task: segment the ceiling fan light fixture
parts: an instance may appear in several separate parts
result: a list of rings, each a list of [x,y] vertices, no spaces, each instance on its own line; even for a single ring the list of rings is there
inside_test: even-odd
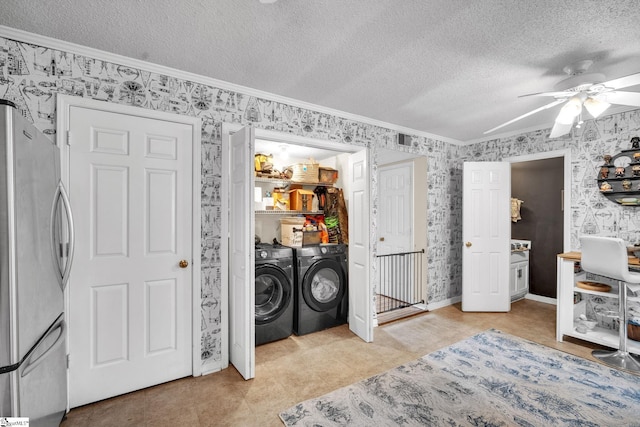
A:
[[[564,103],[557,116],[549,137],[553,138],[569,134],[577,120],[579,125],[583,124],[581,114],[584,106],[593,118],[597,118],[612,105],[620,105],[634,107],[640,107],[640,94],[636,91],[620,91],[623,89],[640,85],[640,72],[610,80],[605,81],[605,76],[600,73],[588,73],[589,68],[593,64],[593,60],[581,60],[562,69],[568,77],[554,85],[553,91],[526,94],[519,97],[541,96],[554,98],[554,101],[530,111],[484,132],[484,134],[490,133],[537,113]]]
[[[575,118],[579,116],[582,110],[582,100],[580,96],[576,95],[569,99],[565,105],[561,109],[555,121],[562,124],[571,124],[574,122]]]
[[[573,125],[572,123],[567,124],[563,124],[556,121],[556,122],[553,127],[549,136],[549,138],[556,138],[570,133]]]
[[[596,98],[590,97],[584,101],[584,106],[594,119],[602,114],[606,110],[612,105],[607,102],[600,100]]]

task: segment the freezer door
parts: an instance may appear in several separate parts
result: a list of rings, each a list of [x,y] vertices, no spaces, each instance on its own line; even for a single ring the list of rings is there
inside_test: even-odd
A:
[[[13,110],[13,150],[14,154],[13,177],[13,204],[14,228],[10,234],[9,245],[13,247],[15,271],[12,285],[16,296],[14,314],[17,348],[18,361],[23,358],[64,310],[63,293],[57,278],[58,273],[52,253],[51,237],[52,233],[51,215],[59,179],[59,159],[58,150],[47,137],[21,116],[17,110]]]
[[[67,387],[66,378],[66,364],[65,343],[66,327],[62,314],[60,317],[33,351],[25,360],[14,374],[17,382],[18,398],[17,404],[18,412],[15,416],[28,417],[30,427],[48,427],[59,426],[66,410]]]
[[[10,279],[13,275],[9,268],[11,260],[11,253],[9,243],[9,234],[8,171],[7,165],[12,148],[6,142],[10,128],[9,124],[12,120],[11,107],[0,104],[0,368],[11,365],[14,358],[12,348],[12,299],[12,288]],[[9,376],[0,374],[0,410],[4,408],[3,402],[6,398],[6,391]],[[0,416],[5,412],[0,411]]]

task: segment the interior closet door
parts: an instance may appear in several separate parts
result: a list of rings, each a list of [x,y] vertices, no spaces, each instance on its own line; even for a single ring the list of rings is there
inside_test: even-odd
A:
[[[230,234],[229,245],[229,308],[229,323],[230,361],[246,380],[255,377],[255,260],[254,241],[255,227],[253,219],[254,157],[254,128],[245,127],[230,136],[230,162],[229,227]]]
[[[350,180],[349,189],[348,216],[349,242],[349,325],[351,331],[367,342],[373,341],[373,329],[372,306],[373,297],[369,274],[370,268],[370,238],[369,234],[370,228],[370,213],[368,192],[369,182],[368,153],[366,149],[353,154],[349,158],[348,180]]]
[[[69,288],[69,403],[74,407],[183,377],[192,374],[192,232],[194,127],[199,130],[199,124],[164,120],[73,105],[69,111],[69,195],[75,219],[76,247]]]
[[[465,162],[463,169],[463,261],[462,311],[506,312],[510,310],[509,273],[510,239],[510,194],[511,190],[510,173],[510,163],[502,162]]]

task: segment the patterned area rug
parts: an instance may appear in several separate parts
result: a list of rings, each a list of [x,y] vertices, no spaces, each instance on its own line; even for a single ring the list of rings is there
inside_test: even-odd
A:
[[[319,397],[305,401],[281,413],[280,417],[286,426],[567,426],[640,426],[640,376],[627,373],[494,330],[489,330],[404,365]]]

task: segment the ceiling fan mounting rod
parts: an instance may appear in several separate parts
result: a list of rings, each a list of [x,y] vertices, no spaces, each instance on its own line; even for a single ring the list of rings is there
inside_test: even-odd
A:
[[[586,60],[581,60],[573,63],[573,64],[568,65],[563,68],[563,72],[570,76],[574,76],[585,73],[590,68],[593,63],[593,60],[584,59]]]

